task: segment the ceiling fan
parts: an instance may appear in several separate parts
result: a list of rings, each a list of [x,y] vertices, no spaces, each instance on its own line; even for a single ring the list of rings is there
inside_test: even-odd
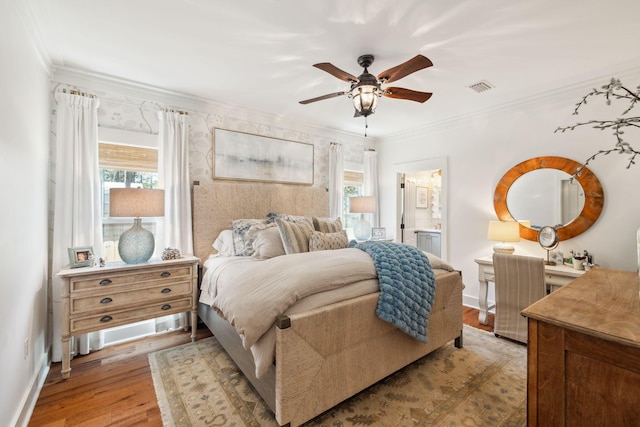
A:
[[[409,100],[423,103],[431,97],[433,93],[416,91],[398,87],[391,87],[381,88],[383,84],[394,82],[410,74],[433,65],[429,59],[422,55],[417,55],[408,61],[382,72],[376,77],[368,72],[368,67],[374,62],[374,56],[369,54],[358,56],[358,64],[365,69],[360,76],[356,77],[340,69],[328,62],[315,64],[313,66],[351,84],[350,89],[345,91],[337,92],[306,100],[300,101],[301,105],[345,95],[352,99],[355,110],[355,117],[372,115],[377,105],[377,99],[382,96],[399,99]]]

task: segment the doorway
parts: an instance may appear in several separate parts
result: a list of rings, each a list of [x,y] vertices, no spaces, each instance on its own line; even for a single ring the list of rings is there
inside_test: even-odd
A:
[[[446,261],[448,252],[446,233],[447,206],[446,202],[447,166],[446,158],[436,158],[401,164],[396,164],[397,194],[396,225],[396,234],[398,242],[410,244],[433,253]]]

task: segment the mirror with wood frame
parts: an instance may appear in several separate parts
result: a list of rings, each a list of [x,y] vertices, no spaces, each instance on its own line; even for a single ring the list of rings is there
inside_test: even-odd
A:
[[[580,184],[580,194],[584,196],[579,205],[583,208],[575,218],[566,219],[566,224],[559,220],[554,224],[536,224],[534,221],[530,227],[520,224],[520,238],[536,242],[538,238],[538,230],[544,226],[552,226],[557,229],[559,240],[566,240],[579,235],[592,226],[598,218],[604,205],[604,196],[603,189],[599,180],[588,168],[584,168],[579,176],[575,176],[574,180]],[[513,215],[508,206],[508,198],[509,192],[515,182],[526,174],[542,169],[553,169],[567,173],[567,182],[582,164],[567,158],[551,156],[531,158],[516,165],[506,172],[497,185],[494,194],[494,208],[498,217],[502,221],[530,221],[530,218],[518,218]],[[558,207],[553,205],[557,202],[552,199],[543,202],[533,201],[539,206],[549,205],[551,209],[558,211]],[[558,194],[562,190],[558,189]]]

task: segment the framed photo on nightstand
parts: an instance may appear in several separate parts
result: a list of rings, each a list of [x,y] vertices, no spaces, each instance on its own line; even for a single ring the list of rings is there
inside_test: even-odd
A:
[[[373,227],[372,229],[371,236],[371,240],[376,240],[385,239],[386,237],[386,229],[383,227]]]
[[[74,247],[72,248],[68,248],[69,258],[69,262],[70,268],[87,267],[92,266],[93,251],[93,247]]]

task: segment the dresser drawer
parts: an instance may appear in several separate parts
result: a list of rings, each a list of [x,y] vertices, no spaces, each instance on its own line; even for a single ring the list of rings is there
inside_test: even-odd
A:
[[[113,310],[133,305],[138,305],[154,302],[160,302],[170,300],[174,300],[182,296],[191,296],[192,292],[191,283],[188,281],[180,283],[174,283],[142,289],[134,290],[127,290],[122,287],[114,289],[103,289],[108,292],[93,293],[87,296],[77,296],[73,293],[70,299],[70,313],[73,314],[96,311]]]
[[[150,282],[159,283],[174,283],[177,281],[187,281],[191,280],[192,270],[190,266],[168,266],[164,267],[151,268],[137,272],[114,272],[111,274],[104,272],[94,275],[78,277],[71,280],[70,285],[70,292],[86,291],[90,290],[116,288],[116,287],[123,286],[129,289],[148,287]]]
[[[89,316],[75,316],[70,318],[70,331],[71,335],[89,332],[122,325],[167,315],[189,311],[192,307],[192,298],[185,298],[155,303],[127,310],[106,310],[102,313]]]

